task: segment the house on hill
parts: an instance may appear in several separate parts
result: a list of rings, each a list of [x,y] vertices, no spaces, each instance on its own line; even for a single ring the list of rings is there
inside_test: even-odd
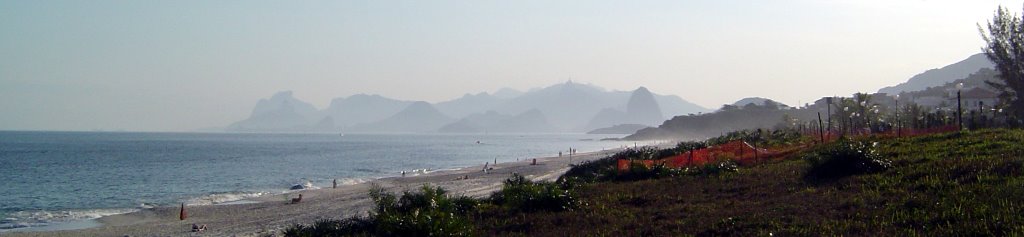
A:
[[[987,108],[991,108],[999,103],[998,93],[981,87],[973,87],[975,88],[968,89],[961,92],[961,101],[964,111],[976,111]],[[956,104],[955,90],[954,93],[949,104],[954,105]]]

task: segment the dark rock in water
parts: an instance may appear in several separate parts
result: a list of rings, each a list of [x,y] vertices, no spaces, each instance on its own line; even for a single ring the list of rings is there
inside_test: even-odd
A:
[[[290,190],[301,190],[307,188],[304,185],[300,184],[296,184],[292,186],[291,186]]]

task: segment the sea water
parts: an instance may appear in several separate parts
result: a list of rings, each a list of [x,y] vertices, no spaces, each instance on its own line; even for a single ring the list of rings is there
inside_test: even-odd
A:
[[[339,185],[356,183],[384,177],[399,176],[402,171],[450,169],[484,164],[496,160],[500,163],[564,153],[571,147],[580,152],[625,147],[625,142],[599,141],[609,135],[561,134],[477,134],[473,135],[399,134],[390,135],[348,134],[235,134],[209,133],[115,133],[93,132],[0,132],[0,232],[29,229],[78,228],[94,226],[90,219],[159,206],[171,206],[180,204],[201,205],[226,203],[268,194],[281,193],[293,184],[309,182],[318,187],[330,187],[334,179],[339,179]]]

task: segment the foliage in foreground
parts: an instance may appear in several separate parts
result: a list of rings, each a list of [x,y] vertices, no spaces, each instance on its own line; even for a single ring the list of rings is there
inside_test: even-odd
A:
[[[580,206],[578,198],[571,191],[571,184],[564,183],[533,182],[520,175],[517,175],[505,181],[502,190],[496,192],[491,196],[490,200],[493,204],[507,208],[520,210],[528,212],[544,210],[547,211],[556,211],[571,210]]]
[[[372,189],[370,195],[375,204],[375,211],[368,217],[355,217],[339,221],[335,220],[320,220],[310,226],[296,225],[284,231],[285,236],[348,236],[355,235],[378,236],[471,236],[473,232],[473,226],[467,218],[467,213],[474,210],[479,201],[468,197],[450,198],[444,189],[437,187],[423,186],[420,191],[415,193],[406,191],[402,196],[398,197],[379,188]]]
[[[523,205],[496,204],[493,199],[482,200],[462,217],[472,225],[472,235],[494,236],[766,236],[850,235],[855,236],[999,236],[1024,234],[1024,188],[1024,137],[1024,130],[985,130],[905,138],[877,138],[878,144],[847,140],[847,147],[822,147],[793,155],[790,159],[717,175],[682,175],[632,181],[580,183],[567,175],[556,185],[570,192],[578,205],[570,211],[536,208],[526,211]],[[827,182],[815,182],[807,178],[812,166],[809,159],[793,159],[825,154],[831,155],[830,149],[850,149],[836,154],[873,149],[867,156],[891,160],[891,165],[883,172],[863,172]],[[368,218],[317,222],[349,230],[362,228],[376,231],[376,220]],[[372,231],[350,232],[359,235],[382,235]],[[520,185],[519,190],[546,190],[537,186],[525,188]],[[560,192],[530,191],[525,193],[556,194]],[[526,184],[513,179],[506,184]]]
[[[424,186],[417,192],[406,191],[399,197],[380,188],[371,189],[370,195],[375,204],[374,210],[369,217],[354,217],[342,220],[319,220],[309,226],[297,224],[283,231],[285,236],[442,236],[474,236],[474,227],[470,216],[478,211],[478,206],[487,205],[490,210],[512,210],[529,212],[536,211],[560,211],[571,210],[580,206],[579,197],[571,191],[571,184],[563,183],[533,182],[520,175],[516,175],[505,181],[503,188],[488,199],[480,200],[463,196],[457,197],[450,197],[445,190],[439,187]]]
[[[750,236],[829,236],[834,235],[857,236],[1011,236],[1024,234],[1024,178],[1024,130],[985,130],[959,133],[950,133],[908,138],[878,138],[877,156],[892,161],[892,166],[885,171],[848,176],[828,182],[815,182],[806,178],[810,163],[800,158],[822,150],[811,150],[780,162],[773,162],[724,175],[681,176],[625,182],[599,182],[581,186],[579,191],[582,201],[590,205],[573,212],[541,212],[521,214],[492,213],[474,220],[481,235],[544,236]]]
[[[880,172],[892,167],[892,162],[886,158],[877,153],[876,149],[877,143],[870,143],[866,141],[858,140],[850,140],[844,138],[832,143],[824,145],[808,153],[804,158],[809,165],[806,175],[811,179],[831,179],[849,176],[858,174],[875,173]]]

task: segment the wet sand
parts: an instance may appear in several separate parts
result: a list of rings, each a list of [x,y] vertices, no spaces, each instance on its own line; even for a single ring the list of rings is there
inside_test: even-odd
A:
[[[308,224],[323,218],[339,219],[357,215],[366,215],[373,205],[367,193],[372,184],[396,193],[407,190],[416,190],[424,184],[444,187],[450,194],[477,197],[486,197],[501,187],[503,181],[516,172],[536,181],[554,181],[569,169],[569,155],[559,157],[537,158],[537,165],[531,165],[532,159],[488,165],[494,169],[484,173],[481,166],[469,167],[453,170],[439,171],[416,176],[385,178],[366,183],[313,190],[307,190],[277,195],[269,195],[249,200],[257,203],[221,205],[187,206],[188,219],[179,221],[179,207],[159,207],[131,213],[109,216],[97,219],[101,226],[87,229],[36,232],[20,232],[0,233],[4,236],[265,236],[270,235],[279,236],[283,229],[295,223]],[[571,157],[573,163],[606,157],[618,150],[608,150],[599,152],[579,153]],[[190,232],[192,223],[206,224],[209,229],[201,233]],[[289,199],[303,194],[303,202],[289,205]],[[459,178],[468,175],[468,179]]]

